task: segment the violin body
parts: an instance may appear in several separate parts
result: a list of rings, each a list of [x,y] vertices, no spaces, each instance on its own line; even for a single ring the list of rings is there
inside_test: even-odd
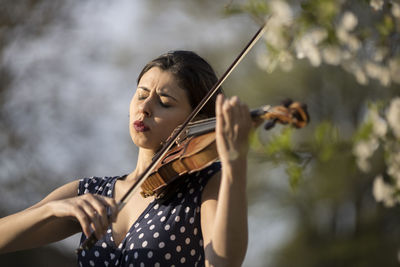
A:
[[[141,187],[142,191],[141,193],[143,197],[146,197],[154,195],[159,196],[163,188],[179,177],[186,174],[198,171],[205,168],[210,165],[218,159],[218,154],[216,149],[215,132],[211,132],[198,136],[194,136],[187,138],[173,147],[165,156],[160,163],[156,166],[154,170],[144,182]]]

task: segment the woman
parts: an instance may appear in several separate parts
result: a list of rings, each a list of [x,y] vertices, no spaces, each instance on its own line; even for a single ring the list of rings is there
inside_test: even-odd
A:
[[[143,198],[139,193],[133,196],[122,210],[118,213],[116,203],[151,162],[152,158],[174,129],[185,120],[197,104],[217,80],[215,73],[208,63],[196,54],[188,51],[175,51],[160,56],[147,64],[139,75],[137,89],[131,101],[129,128],[132,140],[139,148],[139,152],[136,169],[127,175],[117,177],[87,178],[67,184],[57,189],[37,204],[25,210],[1,219],[0,224],[0,252],[7,252],[31,248],[57,241],[76,233],[82,231],[82,242],[93,232],[99,240],[92,249],[78,254],[78,262],[82,266],[240,266],[244,258],[247,247],[246,160],[248,147],[248,135],[251,128],[251,121],[248,108],[235,97],[226,99],[220,94],[201,111],[197,118],[216,117],[216,142],[220,161],[200,171],[183,177],[166,188],[165,196],[158,199],[154,197]]]

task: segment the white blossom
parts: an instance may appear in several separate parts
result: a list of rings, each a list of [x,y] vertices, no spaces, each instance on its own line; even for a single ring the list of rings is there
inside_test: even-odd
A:
[[[377,148],[378,148],[379,144],[378,140],[375,138],[371,138],[367,140],[362,140],[356,143],[354,147],[353,148],[353,153],[356,157],[358,166],[362,171],[367,172],[370,170],[370,165],[368,161],[368,160],[373,154]]]
[[[270,2],[270,6],[272,18],[270,19],[273,20],[275,24],[288,26],[291,25],[293,18],[293,13],[291,8],[289,4],[283,1],[276,0]]]
[[[309,59],[310,63],[314,66],[319,66],[321,63],[321,57],[320,52],[317,46],[327,37],[327,33],[326,29],[320,28],[315,29],[311,30],[305,34],[295,43],[295,47],[297,58],[303,58],[305,57]]]
[[[371,7],[375,10],[381,10],[383,6],[384,2],[383,0],[371,0],[370,3]]]
[[[392,2],[392,6],[391,11],[393,16],[397,18],[400,18],[400,4],[398,3]]]
[[[324,60],[327,64],[334,65],[336,66],[340,64],[342,56],[341,50],[336,46],[326,46],[322,51],[322,56]]]
[[[375,178],[373,185],[373,195],[374,197],[377,202],[383,202],[384,206],[390,207],[394,206],[395,202],[394,195],[394,188],[391,186],[386,184],[383,180],[383,179],[382,175],[380,175]]]
[[[391,102],[389,108],[386,113],[386,116],[388,123],[392,130],[396,138],[400,140],[400,97],[395,97]]]
[[[365,69],[367,74],[372,78],[378,79],[381,83],[382,85],[386,86],[390,85],[391,80],[389,68],[377,64],[369,61],[365,63]]]
[[[373,127],[373,133],[375,136],[383,138],[386,135],[388,127],[386,122],[378,113],[377,109],[370,109],[369,113],[369,117],[372,123]]]
[[[340,25],[340,27],[342,27],[347,31],[351,31],[356,27],[358,23],[358,19],[357,18],[354,14],[355,13],[349,12],[351,11],[346,11],[343,15]]]
[[[400,59],[391,59],[389,62],[389,69],[391,77],[392,80],[397,83],[400,83]]]

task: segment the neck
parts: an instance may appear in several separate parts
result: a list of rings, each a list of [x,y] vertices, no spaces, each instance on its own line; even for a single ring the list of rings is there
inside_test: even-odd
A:
[[[155,154],[156,153],[152,150],[141,148],[139,148],[138,158],[137,163],[135,170],[128,175],[127,179],[129,180],[133,180],[135,179],[141,175],[151,163],[153,158]]]

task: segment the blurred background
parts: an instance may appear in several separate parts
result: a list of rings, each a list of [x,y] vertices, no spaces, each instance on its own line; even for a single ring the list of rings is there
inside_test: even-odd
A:
[[[400,70],[399,46],[400,36],[400,4],[395,1],[341,1],[337,0],[273,1],[200,1],[122,0],[118,1],[90,0],[84,1],[34,0],[14,1],[0,0],[0,215],[4,217],[33,205],[59,186],[81,177],[122,175],[135,169],[137,149],[130,140],[128,128],[128,106],[136,86],[136,77],[143,66],[161,53],[176,49],[193,50],[208,60],[221,75],[259,27],[258,21],[268,18],[269,28],[265,35],[223,85],[227,95],[237,95],[252,108],[266,104],[277,105],[287,97],[306,103],[312,121],[306,128],[297,130],[279,125],[269,132],[258,128],[251,138],[252,149],[249,156],[248,190],[249,198],[249,247],[243,266],[289,266],[398,266],[400,257],[400,219],[398,206],[400,179],[400,112],[399,94]],[[66,240],[42,248],[0,255],[1,266],[76,266],[74,250],[77,246],[79,234]]]

